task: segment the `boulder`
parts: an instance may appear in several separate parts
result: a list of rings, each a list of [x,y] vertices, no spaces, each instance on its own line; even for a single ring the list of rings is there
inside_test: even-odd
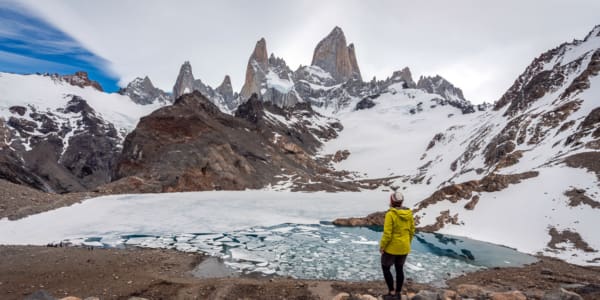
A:
[[[583,298],[578,294],[574,292],[569,291],[563,288],[559,288],[559,289],[554,291],[548,292],[543,296],[542,300],[583,300]]]
[[[492,300],[526,300],[527,298],[522,292],[518,291],[511,291],[509,292],[494,292],[489,294],[489,298]]]
[[[459,296],[466,298],[476,298],[476,299],[482,296],[487,294],[487,291],[482,287],[477,285],[467,284],[462,284],[457,286],[456,291]]]
[[[47,291],[43,290],[39,290],[29,295],[24,298],[26,300],[56,300],[56,298],[49,294]]]
[[[425,290],[420,290],[416,295],[411,298],[411,300],[437,300],[441,298],[441,295],[438,293],[433,291]]]

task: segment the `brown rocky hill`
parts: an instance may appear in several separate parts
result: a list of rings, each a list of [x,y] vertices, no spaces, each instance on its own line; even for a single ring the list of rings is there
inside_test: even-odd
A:
[[[237,190],[262,188],[270,184],[276,184],[282,180],[281,174],[288,174],[298,180],[324,182],[318,178],[329,175],[330,171],[317,163],[313,157],[322,141],[336,137],[339,126],[334,120],[321,117],[307,105],[300,104],[292,109],[283,110],[268,103],[264,103],[254,96],[238,108],[235,116],[222,113],[218,108],[199,92],[193,92],[177,99],[173,105],[162,108],[141,119],[135,130],[126,137],[116,170],[117,181],[103,188],[111,190],[166,192],[206,190]],[[325,188],[335,190],[344,189],[345,184],[326,179]],[[321,124],[314,124],[314,119],[321,120]]]

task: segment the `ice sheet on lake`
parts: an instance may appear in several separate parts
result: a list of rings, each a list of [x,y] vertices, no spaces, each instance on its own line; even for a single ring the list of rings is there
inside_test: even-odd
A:
[[[267,275],[275,274],[309,279],[364,280],[381,280],[380,259],[378,251],[378,243],[381,233],[367,228],[346,228],[323,224],[306,225],[292,224],[282,224],[268,227],[257,227],[217,234],[188,234],[160,236],[131,235],[122,237],[122,244],[158,248],[168,248],[189,252],[203,252],[223,260],[228,267],[241,273],[259,273]],[[507,248],[466,239],[466,240],[435,234],[419,233],[413,244],[413,250],[408,257],[405,269],[407,276],[419,282],[440,282],[445,279],[490,266],[505,264],[504,258],[509,258],[512,265],[531,262],[532,258]],[[77,244],[85,240],[107,245],[102,237],[80,238],[63,241]],[[119,240],[112,237],[106,241],[114,241]]]

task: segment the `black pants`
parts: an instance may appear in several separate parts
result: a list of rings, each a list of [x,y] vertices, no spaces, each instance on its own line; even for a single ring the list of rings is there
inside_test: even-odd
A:
[[[404,276],[403,267],[407,257],[407,255],[397,255],[389,254],[384,252],[381,257],[381,263],[384,276],[389,291],[394,290],[394,282],[392,274],[390,270],[391,266],[394,265],[396,273],[397,284],[396,293],[400,294],[401,293],[404,280]]]

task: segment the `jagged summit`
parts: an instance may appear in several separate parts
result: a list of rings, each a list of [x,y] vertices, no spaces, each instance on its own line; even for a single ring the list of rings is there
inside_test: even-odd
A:
[[[146,76],[143,78],[137,77],[124,88],[120,89],[118,93],[122,95],[129,96],[133,102],[138,104],[145,105],[151,104],[155,103],[166,104],[172,103],[173,98],[162,90],[155,87],[148,76]]]
[[[266,42],[265,38],[262,38],[256,43],[254,51],[251,57],[253,59],[264,69],[267,69],[268,65],[268,54],[267,49]]]
[[[355,79],[362,80],[355,53],[355,48],[353,44],[347,45],[345,36],[341,28],[336,26],[327,36],[318,43],[314,51],[313,57],[311,65],[318,66],[325,71],[330,73],[338,82],[344,82],[350,79]]]
[[[173,89],[173,97],[176,99],[180,97],[181,95],[192,92],[194,89],[194,78],[191,65],[189,61],[185,61],[180,68],[180,70]]]
[[[232,90],[230,94],[226,87],[228,82],[231,89],[231,82],[228,76],[224,79],[221,90],[216,90],[205,84],[199,79],[195,79],[193,74],[191,65],[189,61],[185,61],[180,68],[180,71],[173,89],[173,99],[176,99],[182,96],[182,95],[198,91],[220,108],[223,112],[230,113],[238,104],[235,95]],[[228,93],[226,95],[220,94],[222,92]]]
[[[437,94],[441,96],[447,100],[451,100],[466,101],[463,94],[461,89],[456,87],[440,75],[437,75],[433,77],[427,76],[421,76],[417,84],[417,88],[422,89],[428,92],[433,94]]]
[[[216,91],[223,96],[223,97],[226,102],[230,102],[233,101],[235,96],[234,93],[230,77],[231,76],[227,75],[224,78],[223,82],[216,88]]]
[[[407,67],[406,67],[399,71],[394,71],[390,80],[395,83],[396,82],[404,82],[406,88],[416,88],[417,86],[412,77],[412,74],[409,68]]]
[[[296,91],[293,79],[293,73],[284,60],[272,54],[268,56],[267,48],[265,39],[261,38],[256,44],[254,50],[250,56],[248,62],[245,81],[240,94],[242,103],[248,100],[253,94],[257,94],[263,101],[272,103],[281,107],[294,106],[295,104],[303,101]]]
[[[248,61],[248,65],[247,65],[245,82],[240,93],[240,94],[243,99],[247,99],[254,93],[260,94],[261,84],[264,80],[268,71],[268,56],[266,42],[265,38],[261,38],[256,44],[254,49]]]

